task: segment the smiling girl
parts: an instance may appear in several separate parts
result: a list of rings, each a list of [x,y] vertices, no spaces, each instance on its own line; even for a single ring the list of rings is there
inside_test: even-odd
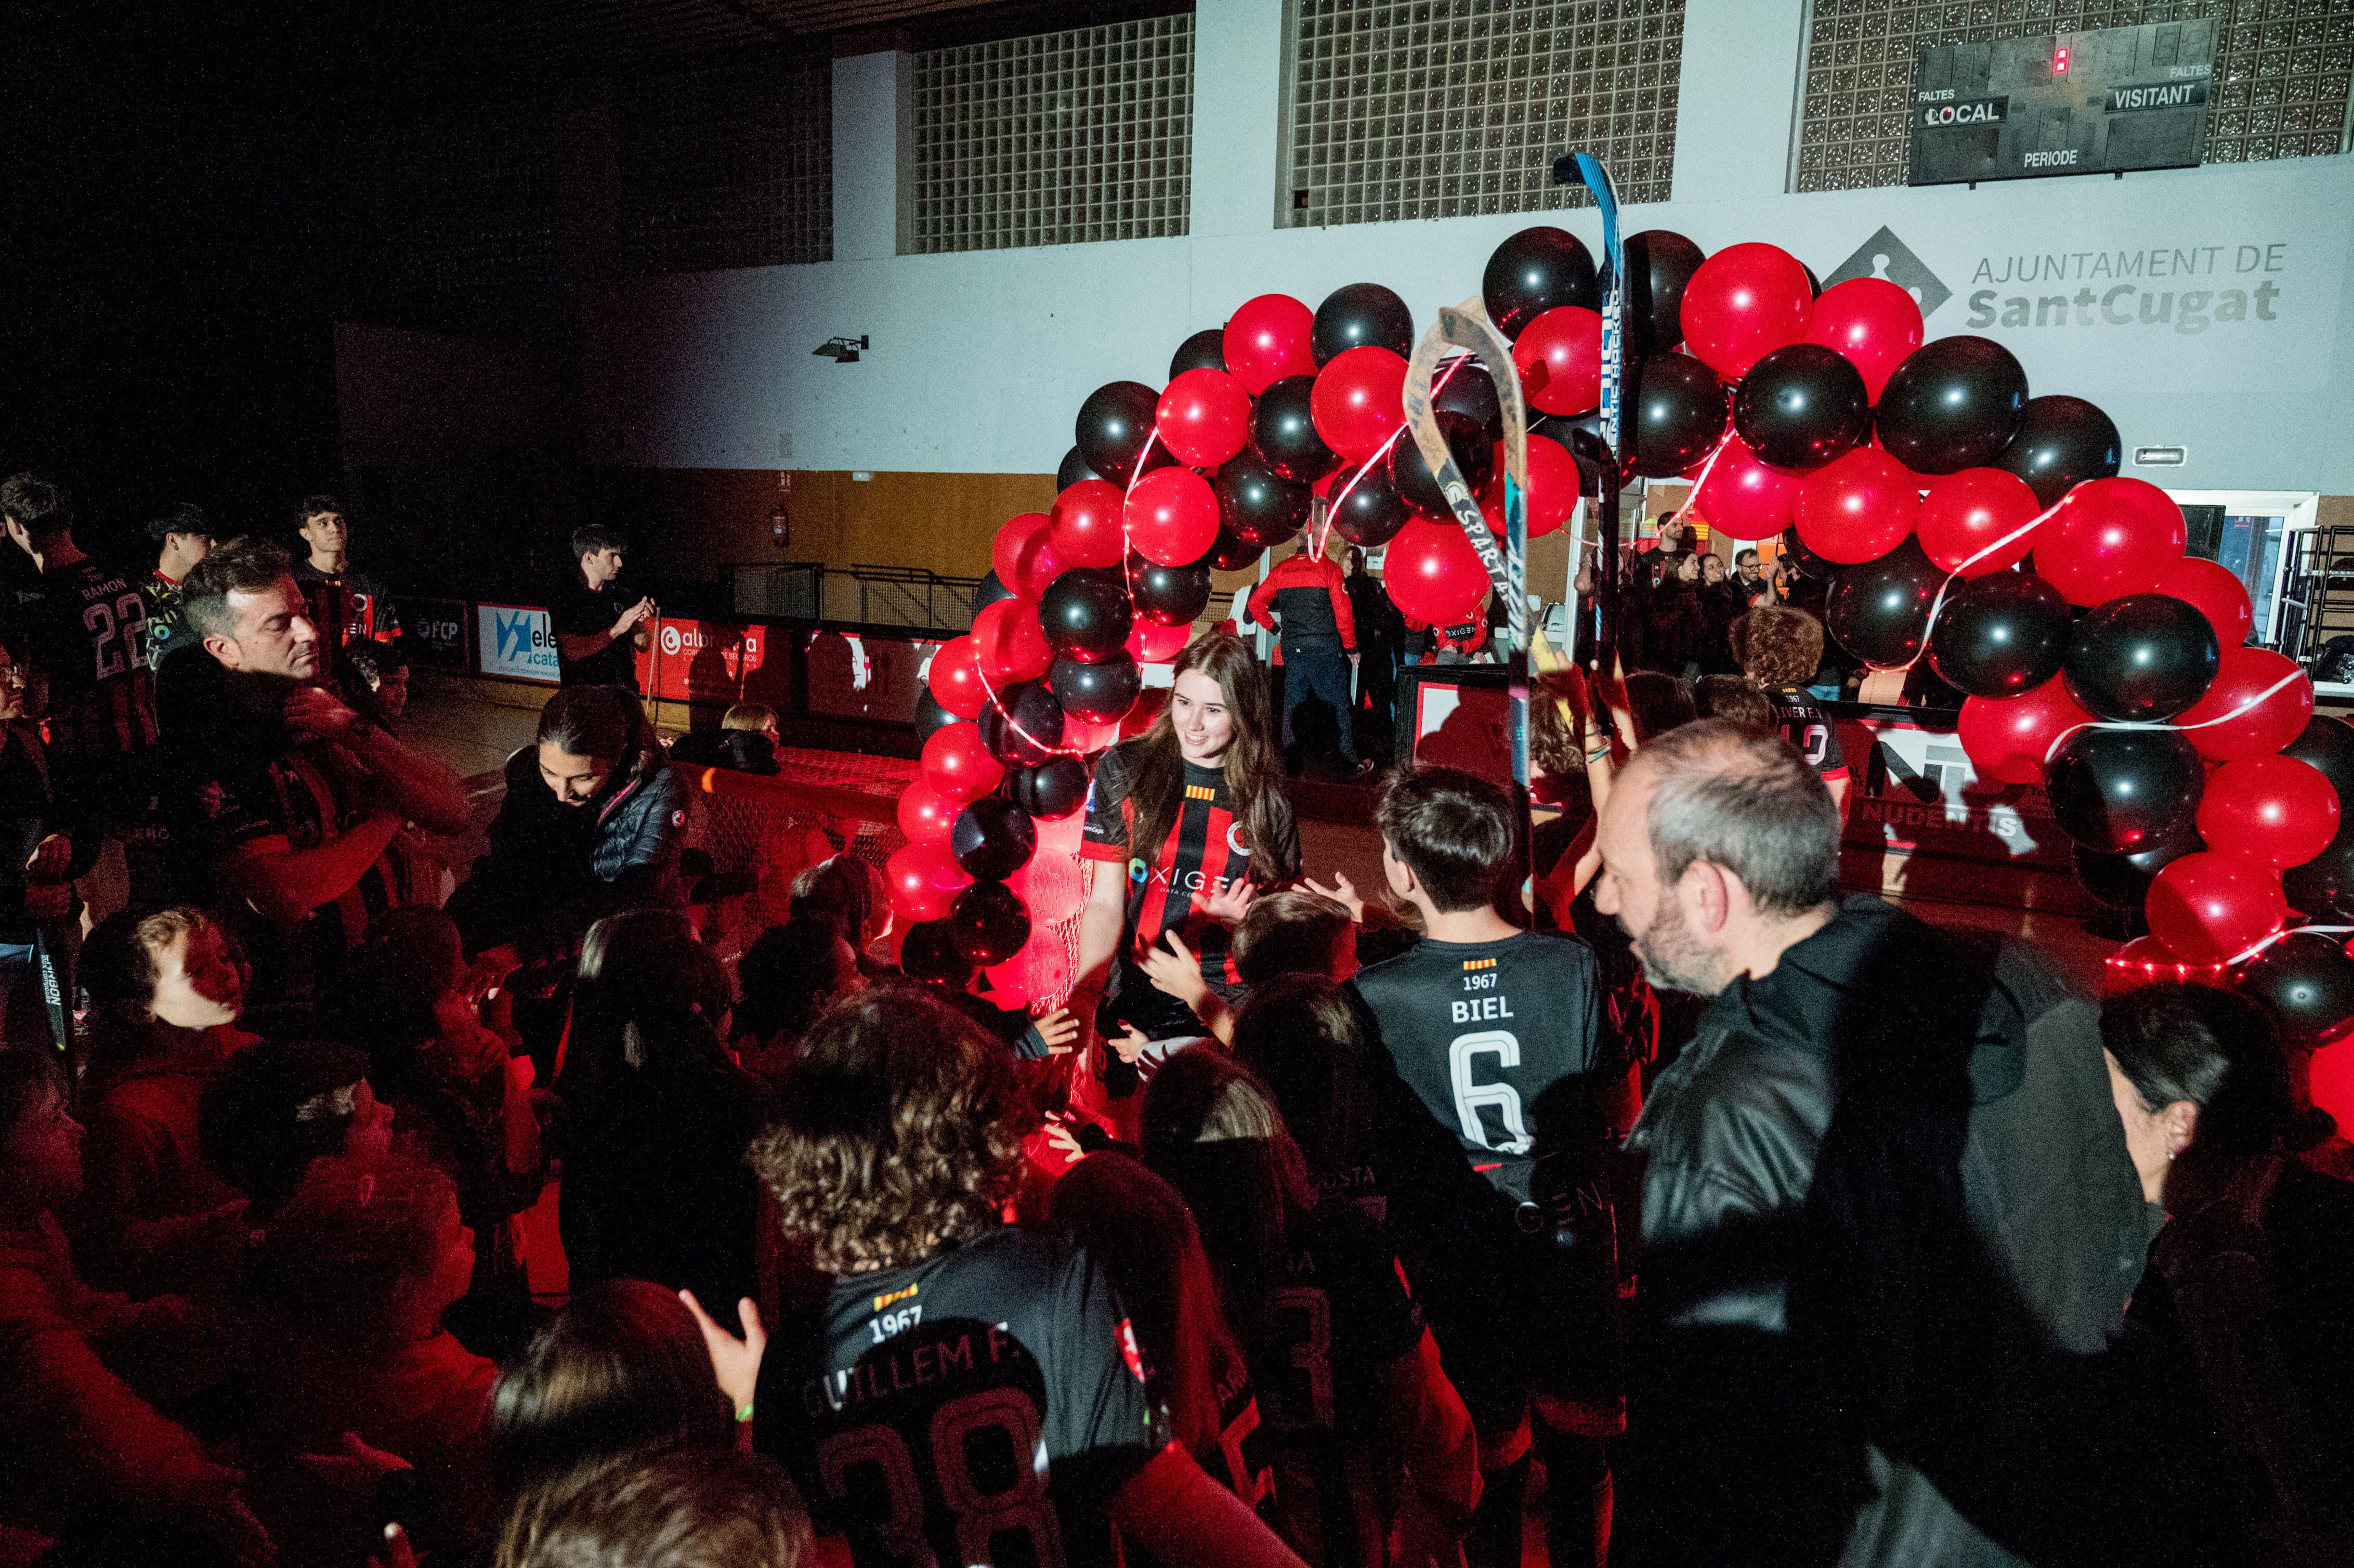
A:
[[[1073,1010],[1112,1034],[1125,1024],[1146,1041],[1199,1034],[1202,1027],[1183,1002],[1154,988],[1139,964],[1140,953],[1172,937],[1198,957],[1204,980],[1221,996],[1239,996],[1239,980],[1229,959],[1227,928],[1239,920],[1253,894],[1298,876],[1301,863],[1296,822],[1283,787],[1282,759],[1271,720],[1263,672],[1240,638],[1221,634],[1195,639],[1179,657],[1168,705],[1145,735],[1109,749],[1097,762],[1087,804],[1082,854],[1097,865],[1082,923]],[[1133,1075],[1114,1062],[1106,1083],[1116,1096],[1132,1092]]]

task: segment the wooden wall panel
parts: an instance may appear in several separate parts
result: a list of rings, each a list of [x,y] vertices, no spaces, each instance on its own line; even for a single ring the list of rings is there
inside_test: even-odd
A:
[[[769,518],[780,494],[778,471],[603,469],[590,482],[599,515],[630,534],[646,565],[661,575],[688,579],[716,580],[724,564],[815,561],[836,567],[868,564],[927,568],[946,575],[978,577],[990,569],[991,542],[1003,521],[1018,513],[1048,509],[1055,493],[1052,474],[975,474],[875,471],[868,480],[854,480],[849,471],[793,471],[785,499],[792,520],[790,543],[780,548],[773,540]]]

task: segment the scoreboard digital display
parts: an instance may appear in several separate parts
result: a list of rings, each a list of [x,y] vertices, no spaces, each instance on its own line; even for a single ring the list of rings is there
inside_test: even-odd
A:
[[[2216,32],[2211,18],[2111,29],[1925,48],[1917,59],[1912,102],[1908,184],[1916,185],[2197,165],[2202,160]]]

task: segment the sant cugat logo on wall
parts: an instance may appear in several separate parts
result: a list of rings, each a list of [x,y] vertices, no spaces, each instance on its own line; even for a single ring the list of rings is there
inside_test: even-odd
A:
[[[1855,279],[1878,277],[1893,282],[1912,294],[1926,319],[1951,297],[1952,291],[1886,225],[1882,227],[1837,269],[1823,280],[1825,288]]]
[[[2167,245],[1982,255],[1973,271],[1966,326],[2022,328],[2142,327],[2191,336],[2234,323],[2279,321],[2277,303],[2284,291],[2276,276],[2288,271],[2287,240],[2264,243]]]

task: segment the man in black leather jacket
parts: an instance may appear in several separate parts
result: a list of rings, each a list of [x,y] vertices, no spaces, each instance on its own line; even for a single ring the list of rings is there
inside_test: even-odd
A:
[[[2135,1560],[2130,1508],[2108,1478],[2125,1467],[2090,1393],[2098,1354],[2119,1326],[2147,1238],[2137,1181],[2110,1104],[2094,1011],[2030,948],[1941,932],[1873,897],[1838,897],[1838,812],[1814,770],[1780,737],[1706,720],[1647,743],[1610,793],[1600,822],[1597,906],[1628,929],[1652,984],[1712,997],[1693,1042],[1655,1085],[1628,1146],[1646,1158],[1639,1302],[1615,1563],[2047,1563]]]

